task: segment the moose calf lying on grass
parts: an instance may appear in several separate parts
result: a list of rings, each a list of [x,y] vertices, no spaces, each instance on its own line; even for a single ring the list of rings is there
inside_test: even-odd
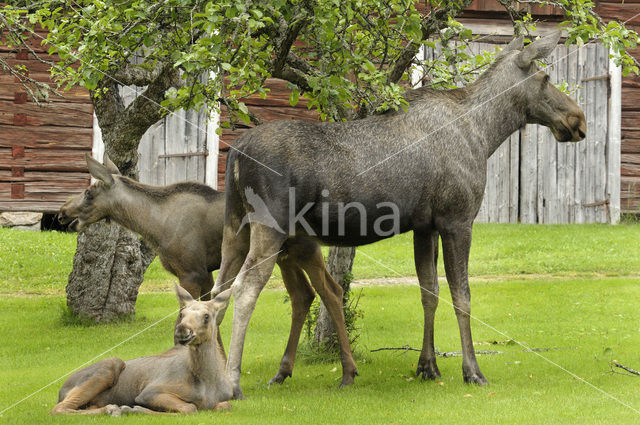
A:
[[[59,218],[62,223],[72,223],[71,228],[79,231],[86,226],[104,219],[113,221],[140,235],[157,253],[165,269],[178,277],[180,283],[194,298],[209,299],[213,283],[211,272],[220,268],[222,239],[225,211],[225,197],[223,193],[197,182],[184,182],[161,187],[146,185],[121,175],[117,168],[105,154],[104,165],[87,155],[87,165],[91,175],[98,180],[81,194],[69,200],[61,207]],[[278,371],[270,383],[280,383],[292,375],[298,343],[306,315],[314,299],[316,290],[330,313],[339,338],[344,379],[342,385],[350,384],[357,373],[346,331],[342,306],[343,290],[326,269],[323,256],[316,244],[293,238],[284,245],[276,260],[281,270],[284,284],[291,297],[292,317],[289,339]]]
[[[94,414],[149,413],[168,412],[193,413],[199,410],[217,410],[230,408],[229,400],[232,396],[231,383],[225,371],[225,360],[216,343],[216,317],[219,311],[226,308],[231,291],[224,291],[210,301],[195,301],[185,289],[175,284],[180,310],[174,336],[180,344],[161,354],[124,361],[117,358],[106,359],[71,374],[59,392],[59,403],[52,409],[51,414],[77,413],[82,414]]]

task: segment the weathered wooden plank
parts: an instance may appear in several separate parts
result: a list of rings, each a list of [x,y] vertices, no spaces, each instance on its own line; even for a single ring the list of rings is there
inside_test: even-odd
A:
[[[607,169],[607,180],[606,195],[610,201],[610,223],[617,224],[620,220],[620,209],[621,211],[620,191],[621,133],[620,125],[621,115],[621,93],[620,89],[621,83],[621,69],[611,60],[609,60],[609,73],[610,77],[609,81],[610,87],[608,107],[607,138],[607,149],[606,153]]]
[[[571,207],[574,202],[574,193],[573,189],[575,178],[574,165],[575,167],[575,144],[569,143],[559,143],[558,148],[558,223],[567,223],[571,222]],[[568,82],[571,91],[578,85],[576,81],[577,67],[577,54],[574,47],[567,48],[563,46],[561,49],[562,54],[565,58],[561,64],[558,73],[559,80],[563,79]],[[571,92],[571,97],[576,101],[575,92]]]
[[[24,200],[17,200],[14,199],[6,201],[0,200],[0,211],[13,212],[34,212],[53,213],[57,213],[62,205],[67,200],[48,201],[36,200],[38,201]]]
[[[577,144],[575,170],[575,202],[572,216],[575,223],[581,223],[585,222],[584,210],[581,204],[585,202],[585,174],[586,152],[591,128],[587,127],[587,136],[584,140]],[[588,58],[587,51],[588,46],[577,49],[578,59],[576,80],[581,82],[585,75],[590,76],[586,74],[585,66],[585,62]],[[586,83],[580,83],[577,94],[579,100],[578,104],[587,116],[587,92]]]
[[[509,137],[501,146],[498,150],[499,151],[499,155],[497,179],[497,197],[498,201],[497,206],[497,221],[501,223],[508,223],[510,216],[510,181],[509,177],[510,167],[510,151],[511,145]]]
[[[167,117],[165,121],[165,153],[168,155],[179,153],[184,153],[186,148],[184,141],[185,115],[185,110],[180,110]],[[185,180],[185,169],[184,158],[179,158],[166,158],[166,171],[165,178],[166,184],[169,184]]]
[[[539,151],[543,152],[542,161],[538,172],[543,174],[538,178],[542,183],[542,223],[549,224],[559,223],[558,210],[557,154],[558,144],[554,136],[546,126],[538,130],[538,139],[542,146],[539,146]],[[555,83],[559,83],[559,68],[562,58],[560,55],[560,47],[556,47],[549,57],[552,64],[548,72],[550,76],[550,80]]]
[[[22,146],[30,148],[53,149],[90,149],[92,144],[92,127],[40,126],[26,126],[0,125],[0,147]]]
[[[165,153],[165,120],[162,119],[150,127],[142,138],[138,149],[139,155],[139,178],[141,182],[148,184],[161,186],[165,184],[165,160],[158,157]]]
[[[537,177],[538,179],[537,166],[538,162],[537,135],[538,127],[534,125],[527,125],[521,132],[520,167],[520,221],[524,223],[537,223]]]
[[[512,134],[508,143],[510,144],[509,173],[509,222],[513,223],[517,223],[519,219],[519,185],[520,181],[519,177],[520,155],[520,131],[518,130]]]
[[[593,194],[594,202],[610,201],[607,196],[606,192],[607,182],[607,165],[606,150],[607,146],[608,96],[608,91],[609,81],[603,79],[594,81],[594,109],[595,113],[594,120],[595,130],[594,157],[591,166],[593,169]],[[595,51],[596,57],[595,65],[598,75],[608,75],[608,51],[601,45],[597,43]],[[594,221],[599,222],[609,222],[608,206],[604,205],[599,205],[592,208],[594,213]]]
[[[10,169],[13,167],[20,167],[30,171],[35,170],[60,171],[87,171],[85,157],[85,153],[90,153],[90,150],[64,150],[42,149],[25,149],[24,156],[13,158],[12,149],[0,148],[0,169]]]
[[[93,108],[91,104],[57,102],[39,106],[33,103],[16,104],[8,101],[0,101],[0,124],[14,125],[17,114],[24,114],[24,125],[39,126],[49,125],[54,126],[85,127],[91,127],[93,122]]]
[[[584,207],[585,204],[591,204],[596,202],[594,190],[595,176],[592,167],[595,161],[595,144],[597,143],[596,116],[596,92],[595,87],[597,80],[591,80],[589,81],[584,81],[586,97],[586,108],[585,113],[587,121],[587,136],[585,146],[586,147],[584,164],[585,168],[584,177],[584,195],[582,202],[584,218],[585,222],[593,222],[595,219],[595,212],[593,208],[589,207]],[[598,75],[596,65],[597,57],[595,45],[591,44],[585,46],[587,55],[587,59],[585,65],[585,73],[584,80],[590,77]]]

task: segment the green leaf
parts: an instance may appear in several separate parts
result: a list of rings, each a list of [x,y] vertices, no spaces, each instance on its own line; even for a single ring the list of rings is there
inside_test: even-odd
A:
[[[299,94],[298,90],[294,89],[290,92],[289,101],[290,105],[294,107],[297,105],[299,98]]]

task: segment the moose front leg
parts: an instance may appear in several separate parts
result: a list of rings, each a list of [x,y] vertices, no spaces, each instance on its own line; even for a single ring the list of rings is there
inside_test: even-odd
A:
[[[463,378],[466,383],[486,384],[487,380],[481,372],[475,356],[470,325],[470,293],[468,279],[468,263],[471,241],[472,223],[453,223],[449,222],[446,229],[440,230],[442,236],[445,270],[460,331],[463,359]]]
[[[252,223],[250,245],[249,251],[239,272],[232,286],[234,302],[234,310],[231,339],[226,370],[230,378],[233,388],[233,399],[244,399],[239,383],[243,351],[247,328],[259,295],[270,277],[283,244],[287,236],[258,223]]]
[[[422,350],[419,359],[416,374],[424,379],[434,379],[440,376],[440,372],[437,366],[434,343],[434,321],[439,299],[439,289],[437,273],[438,239],[438,235],[437,231],[431,229],[428,231],[422,232],[414,231],[414,249],[415,263],[421,291],[421,300],[424,312],[424,332]]]
[[[148,408],[153,411],[168,412],[176,412],[185,414],[198,412],[195,404],[187,402],[173,394],[167,393],[161,387],[151,386],[146,388],[136,397],[135,402],[137,404]],[[145,411],[134,412],[137,413],[150,413]]]

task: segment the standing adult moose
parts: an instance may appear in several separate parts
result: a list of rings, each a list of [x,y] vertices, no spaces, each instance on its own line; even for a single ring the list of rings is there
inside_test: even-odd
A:
[[[547,75],[536,66],[535,60],[548,56],[560,40],[560,32],[555,32],[524,47],[522,38],[515,39],[507,46],[489,69],[468,87],[446,91],[421,88],[408,93],[408,109],[349,122],[313,123],[290,120],[262,125],[240,137],[228,158],[226,180],[226,208],[221,270],[213,293],[223,290],[226,282],[233,278],[234,316],[227,368],[234,386],[234,397],[243,397],[239,384],[243,346],[248,324],[258,296],[274,266],[277,254],[292,239],[307,239],[324,244],[353,246],[371,243],[395,233],[413,230],[415,261],[420,285],[425,324],[423,345],[416,374],[432,379],[440,375],[436,362],[433,337],[434,317],[438,301],[437,261],[438,235],[442,240],[446,274],[461,335],[463,376],[465,383],[487,383],[477,363],[470,329],[470,295],[467,271],[473,221],[480,207],[485,187],[487,159],[511,133],[527,123],[537,123],[549,127],[559,142],[581,141],[587,132],[584,114],[576,103],[553,86]],[[278,226],[269,226],[256,222],[241,228],[242,218],[252,212],[246,199],[249,188],[264,201]],[[383,219],[390,219],[391,229],[382,226]],[[343,384],[353,382],[353,377],[343,376]],[[345,203],[353,208],[346,211]]]

